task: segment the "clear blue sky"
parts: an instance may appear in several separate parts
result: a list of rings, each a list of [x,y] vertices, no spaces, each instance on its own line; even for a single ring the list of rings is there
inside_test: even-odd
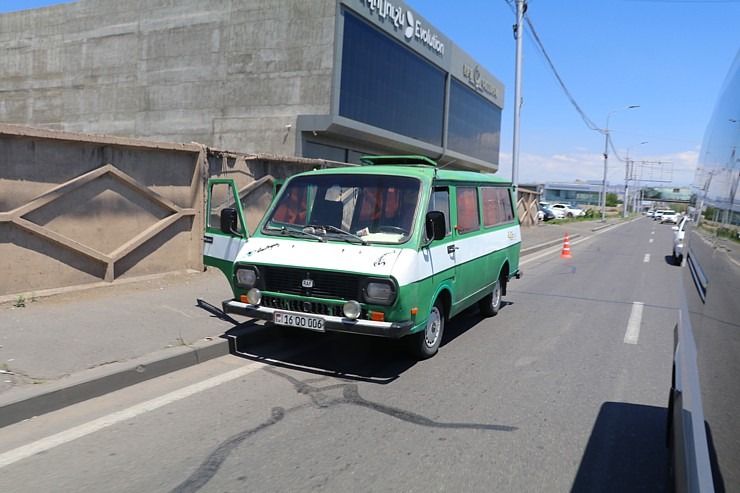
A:
[[[629,147],[631,159],[673,162],[672,177],[674,185],[690,184],[703,137],[721,86],[740,45],[740,1],[684,0],[529,0],[527,13],[541,42],[569,91],[585,114],[599,127],[605,128],[609,112],[633,105],[641,107],[611,114],[609,125],[614,146],[623,159]],[[523,45],[522,105],[520,132],[520,182],[543,181],[601,180],[603,176],[604,135],[588,128],[569,101],[546,62],[525,22]],[[516,22],[513,0],[405,0],[408,4],[505,84],[500,173],[510,178],[511,168],[515,71],[515,42],[511,28]],[[609,150],[609,183],[624,183],[625,167]]]
[[[527,14],[557,71],[580,108],[598,127],[605,128],[608,113],[634,104],[641,107],[610,114],[609,126],[615,147],[622,158],[629,149],[631,159],[672,162],[672,183],[677,186],[690,184],[704,132],[723,80],[740,46],[740,0],[529,0]],[[526,22],[523,49],[522,106],[520,133],[520,182],[545,181],[602,180],[603,170],[604,135],[587,127],[564,93],[542,55]],[[404,0],[408,4],[505,84],[505,105],[502,123],[500,174],[510,178],[513,131],[515,48],[512,27],[516,20],[512,0]],[[0,12],[63,3],[58,0],[0,1]],[[613,184],[623,183],[626,168],[610,148],[608,180]]]

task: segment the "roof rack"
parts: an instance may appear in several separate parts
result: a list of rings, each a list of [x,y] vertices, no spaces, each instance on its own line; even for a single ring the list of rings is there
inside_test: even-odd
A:
[[[360,158],[363,165],[416,165],[436,167],[437,163],[429,158],[424,156],[416,155],[400,155],[396,156],[363,156]]]

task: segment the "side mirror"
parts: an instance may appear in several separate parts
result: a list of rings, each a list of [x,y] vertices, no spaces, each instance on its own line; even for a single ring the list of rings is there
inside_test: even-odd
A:
[[[437,211],[429,211],[426,216],[426,236],[427,244],[434,240],[439,240],[444,238],[446,233],[446,226],[444,213]]]
[[[225,208],[221,211],[220,218],[220,229],[224,234],[239,235],[237,231],[238,213],[234,208]]]
[[[679,227],[677,226],[672,226],[672,230],[674,231],[678,231],[679,229]]]

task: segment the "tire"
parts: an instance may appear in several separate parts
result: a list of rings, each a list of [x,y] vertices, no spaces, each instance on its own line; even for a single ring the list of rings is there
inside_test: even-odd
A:
[[[674,265],[679,266],[679,267],[682,266],[683,260],[683,255],[679,256],[678,257],[676,253],[674,248],[673,253],[673,259]]]
[[[499,311],[502,304],[502,294],[501,281],[497,280],[494,285],[492,292],[479,301],[479,310],[484,317],[491,317],[496,315]]]
[[[412,334],[407,337],[410,351],[412,355],[419,359],[427,359],[435,355],[438,350],[443,336],[445,321],[445,312],[442,302],[438,299],[435,303],[430,312],[425,329],[416,333]]]

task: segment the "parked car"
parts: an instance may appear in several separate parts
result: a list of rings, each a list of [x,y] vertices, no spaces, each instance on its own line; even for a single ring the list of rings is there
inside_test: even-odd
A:
[[[685,216],[679,223],[677,226],[673,226],[672,228],[674,232],[673,245],[673,249],[672,254],[675,265],[681,265],[684,257],[683,253],[684,247],[684,238],[685,228],[688,221],[689,221],[688,216]]]
[[[561,219],[565,218],[565,213],[562,211],[553,209],[553,207],[551,203],[547,202],[539,202],[539,205],[544,208],[548,210],[553,214],[555,219]]]
[[[540,204],[538,212],[538,220],[541,221],[548,221],[556,218],[556,216],[554,212],[550,209]]]
[[[669,223],[678,224],[679,216],[677,212],[672,210],[664,210],[660,220],[661,224],[665,223]]]
[[[575,206],[567,204],[553,204],[551,208],[553,210],[560,210],[564,212],[564,216],[569,218],[576,217],[585,216],[585,211]]]

